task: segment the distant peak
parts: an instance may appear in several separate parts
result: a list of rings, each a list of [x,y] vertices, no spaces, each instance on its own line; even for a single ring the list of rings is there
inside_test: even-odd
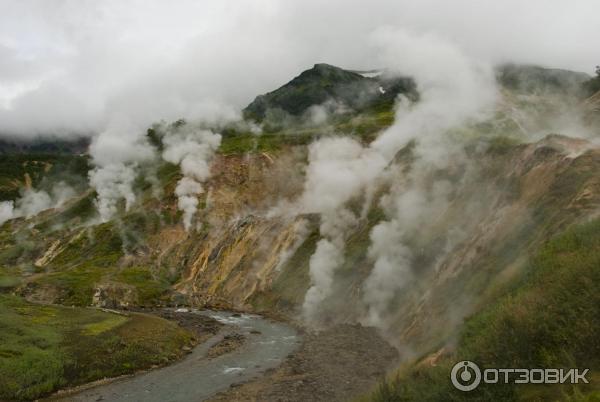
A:
[[[311,69],[303,71],[303,74],[312,75],[328,76],[329,75],[350,75],[355,74],[342,68],[332,65],[324,63],[316,63]]]
[[[245,116],[259,121],[265,117],[268,110],[274,111],[278,110],[293,116],[301,116],[312,106],[321,105],[328,101],[333,101],[352,110],[361,110],[371,106],[378,102],[384,102],[393,103],[398,93],[408,93],[413,91],[414,85],[408,79],[399,79],[393,82],[389,80],[385,82],[379,81],[378,74],[363,75],[356,72],[325,63],[316,63],[313,67],[302,72],[290,81],[274,91],[256,97],[243,111]]]
[[[326,63],[316,63],[315,65],[314,63],[313,69],[322,70],[332,69],[341,70],[341,68],[336,66],[331,65]]]

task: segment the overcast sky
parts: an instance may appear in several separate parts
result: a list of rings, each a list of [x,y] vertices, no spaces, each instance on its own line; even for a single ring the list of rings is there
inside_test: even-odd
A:
[[[324,62],[355,69],[382,67],[371,39],[373,31],[385,26],[399,27],[418,33],[433,33],[454,42],[473,58],[493,63],[512,61],[591,72],[600,61],[600,2],[596,0],[583,1],[533,0],[419,0],[359,1],[339,0],[321,1],[229,0],[177,1],[127,0],[0,0],[0,134],[25,137],[53,134],[64,136],[74,133],[95,133],[103,130],[115,119],[127,118],[142,126],[161,119],[190,118],[232,113],[251,101],[258,94],[276,88],[315,63]]]

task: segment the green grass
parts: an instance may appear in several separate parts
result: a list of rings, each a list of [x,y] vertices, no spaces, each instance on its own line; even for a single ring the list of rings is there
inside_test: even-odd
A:
[[[113,222],[108,222],[94,227],[82,233],[76,238],[68,244],[66,248],[52,261],[51,267],[59,269],[63,269],[74,266],[102,266],[107,267],[113,265],[123,254],[123,246],[121,237],[118,229]]]
[[[5,274],[1,272],[0,273],[0,293],[5,290],[9,290],[17,286],[21,283],[21,278],[18,276],[9,274]]]
[[[90,323],[83,326],[82,333],[85,335],[89,335],[96,336],[119,326],[124,323],[128,320],[125,316],[114,315],[101,321],[97,322]]]
[[[285,146],[296,145],[301,145],[309,143],[313,139],[314,135],[313,130],[300,130],[302,131],[271,133],[258,135],[246,133],[229,136],[223,138],[219,151],[222,154],[226,155],[247,153],[248,152],[274,152],[280,150]]]
[[[118,220],[83,229],[79,232],[72,232],[69,237],[62,239],[61,251],[49,264],[39,271],[41,275],[34,277],[28,284],[28,291],[33,291],[40,286],[56,289],[54,302],[68,305],[89,306],[97,285],[108,282],[117,282],[135,287],[136,302],[145,305],[154,305],[160,302],[169,289],[173,279],[169,280],[164,272],[151,266],[122,267],[121,260],[125,254],[134,254],[145,248],[145,236],[158,230],[160,225],[160,216],[154,213],[131,212]],[[26,243],[22,241],[14,245],[8,244],[6,248],[0,252],[0,267],[15,266],[17,261],[22,261],[27,250],[23,248]],[[0,289],[13,287],[14,278],[19,276],[19,272],[13,269],[10,273],[4,269],[7,275],[13,278],[4,280],[0,277]]]
[[[596,66],[596,76],[586,81],[582,84],[582,91],[584,96],[591,96],[595,94],[596,92],[600,91],[600,66]]]
[[[59,302],[66,305],[87,306],[91,304],[95,288],[98,284],[106,282],[116,282],[131,285],[135,288],[137,305],[154,305],[161,301],[170,288],[170,281],[162,275],[153,273],[150,267],[129,267],[121,268],[115,263],[109,266],[96,265],[93,261],[89,264],[82,264],[75,267],[50,273],[39,278],[36,283],[42,285],[50,285],[60,290],[60,297]]]
[[[107,272],[106,268],[92,265],[86,265],[62,271],[53,272],[40,278],[35,283],[41,285],[49,285],[58,289],[60,296],[57,302],[67,305],[84,306],[88,306],[92,303],[92,298],[96,284],[100,282],[103,277]]]
[[[65,206],[64,210],[59,213],[51,215],[49,218],[36,225],[36,230],[42,231],[44,232],[49,231],[56,227],[61,228],[67,225],[80,224],[93,217],[96,213],[96,209],[94,203],[96,196],[95,192],[89,192],[82,197],[69,203]]]
[[[600,218],[589,223],[572,228],[545,244],[531,260],[525,274],[512,285],[502,297],[466,321],[455,353],[441,360],[435,367],[414,365],[406,367],[399,372],[398,377],[382,383],[371,396],[372,401],[511,400],[573,400],[582,401],[597,398],[600,385],[598,374],[600,361]],[[521,385],[482,385],[470,393],[461,393],[453,389],[449,381],[449,373],[453,364],[461,360],[471,360],[484,367],[563,368],[590,368],[592,379],[590,386],[547,385],[543,386]]]
[[[392,103],[387,104],[367,110],[357,115],[346,115],[333,118],[328,122],[318,126],[311,126],[293,125],[289,127],[276,127],[271,130],[268,126],[263,128],[263,133],[259,135],[248,132],[239,132],[231,130],[225,132],[218,152],[225,155],[261,152],[276,152],[287,146],[300,145],[306,145],[322,136],[329,135],[353,135],[365,142],[371,142],[378,133],[393,124],[395,116]]]
[[[114,276],[114,280],[134,286],[136,288],[138,297],[138,303],[144,305],[150,305],[155,303],[160,300],[163,295],[170,289],[170,282],[165,278],[156,278],[148,268],[144,267],[129,267],[124,269]]]
[[[0,155],[0,201],[7,200],[14,200],[20,196],[20,191],[25,183],[25,175],[29,176],[33,188],[46,190],[50,190],[54,183],[62,180],[75,187],[85,186],[87,179],[87,173],[89,169],[89,161],[87,156],[71,155],[27,154],[16,154],[12,155]]]
[[[392,107],[371,110],[345,120],[334,125],[333,130],[336,132],[348,135],[354,135],[360,138],[363,142],[368,143],[374,140],[381,131],[392,125],[395,119],[395,113]]]
[[[17,297],[0,295],[0,400],[31,400],[48,394],[58,389],[83,383],[106,377],[121,375],[156,364],[161,364],[182,354],[181,348],[192,341],[191,334],[172,323],[158,318],[134,313],[128,317],[111,314],[92,309],[46,306],[28,303]]]
[[[511,137],[505,136],[495,136],[489,139],[488,144],[487,152],[492,154],[499,155],[506,155],[515,150],[516,147],[520,144],[519,140]]]

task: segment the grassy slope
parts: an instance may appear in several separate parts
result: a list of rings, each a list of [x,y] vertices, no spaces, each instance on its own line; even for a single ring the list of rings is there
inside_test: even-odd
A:
[[[385,102],[363,111],[359,114],[352,114],[337,116],[322,125],[297,125],[278,127],[272,132],[269,127],[263,127],[263,134],[258,135],[247,132],[239,132],[234,129],[225,130],[219,152],[226,155],[241,154],[248,152],[271,152],[276,151],[286,146],[301,145],[306,145],[318,138],[325,135],[351,135],[365,142],[371,142],[378,133],[392,124],[394,120],[394,104],[390,102]]]
[[[460,337],[456,353],[444,358],[433,367],[417,363],[401,370],[396,378],[381,385],[371,397],[373,401],[522,400],[599,400],[600,380],[597,376],[600,368],[600,249],[600,219],[588,223],[571,229],[547,243],[530,262],[525,274],[499,300],[468,319]],[[593,375],[591,384],[573,389],[569,386],[517,386],[483,385],[471,393],[462,393],[453,389],[448,377],[453,364],[462,360],[471,360],[484,367],[504,367],[589,368]]]
[[[157,177],[164,188],[164,197],[159,204],[151,195],[152,191],[145,182],[138,185],[140,203],[144,208],[122,216],[120,220],[90,227],[78,236],[78,226],[95,216],[94,192],[88,191],[56,213],[50,213],[43,217],[36,217],[33,231],[23,222],[13,223],[7,222],[0,231],[0,290],[10,291],[21,283],[23,274],[36,274],[30,281],[32,286],[50,286],[59,290],[60,297],[54,301],[68,305],[85,306],[91,303],[94,289],[98,283],[113,282],[134,286],[140,304],[151,305],[161,301],[168,291],[172,282],[177,280],[156,267],[143,265],[124,267],[120,262],[125,254],[134,254],[139,250],[145,251],[145,236],[155,232],[161,224],[172,224],[180,221],[180,216],[172,216],[161,209],[160,204],[174,204],[173,189],[169,187],[180,177],[179,167],[165,162],[157,168]],[[293,145],[305,145],[320,136],[334,133],[350,135],[367,142],[378,132],[393,123],[392,103],[378,106],[357,116],[346,116],[321,126],[309,127],[288,127],[273,133],[266,133],[259,136],[234,129],[226,130],[219,153],[226,155],[260,152],[275,153]],[[14,156],[5,155],[0,158],[11,165],[17,157],[18,172],[6,169],[0,173],[0,181],[5,180],[18,195],[18,184],[27,169],[35,184],[50,181],[54,171],[61,166],[67,171],[77,170],[78,175],[85,175],[87,169],[78,165],[87,160],[74,156],[42,156],[22,154]],[[50,264],[40,269],[32,263],[48,250],[54,239],[61,239],[61,247],[66,246]],[[304,296],[290,291],[286,302],[296,302]],[[295,281],[300,274],[301,283],[306,282],[306,273],[299,272],[289,280]],[[280,281],[277,288],[287,288],[286,281]],[[51,166],[49,171],[44,171],[44,166]],[[305,288],[296,286],[295,290],[301,291]]]
[[[125,248],[128,253],[135,253],[137,239],[127,233],[148,233],[154,230],[158,218],[167,223],[180,221],[176,217],[147,213],[141,221],[131,214],[123,217],[123,222],[118,226],[112,223],[95,226],[87,234],[68,246],[64,253],[47,267],[49,274],[40,276],[39,283],[57,286],[66,292],[60,301],[65,304],[86,305],[90,303],[95,284],[105,280],[121,282],[135,286],[142,304],[158,301],[169,287],[169,280],[160,272],[153,272],[150,267],[140,266],[129,267],[119,266],[119,260],[123,257]],[[250,133],[234,133],[225,136],[219,152],[223,154],[241,154],[247,152],[271,152],[293,145],[307,144],[319,136],[335,134],[351,135],[365,142],[371,141],[376,134],[393,123],[394,115],[391,105],[386,104],[355,116],[349,116],[318,127],[287,127],[280,131],[257,136]],[[294,263],[298,262],[297,269],[285,271],[273,285],[273,292],[254,299],[256,307],[266,306],[290,307],[299,303],[303,296],[307,281],[308,260],[318,238],[317,233],[313,233],[292,259]],[[20,281],[19,274],[13,266],[29,264],[28,247],[39,247],[40,243],[33,236],[5,247],[15,239],[0,240],[3,246],[0,252],[0,290],[13,288]],[[35,227],[45,233],[50,233],[52,226],[93,212],[93,194],[90,193],[71,208]],[[481,340],[483,347],[492,343],[497,335],[493,331],[485,337],[485,328],[495,328],[492,324],[500,313],[496,312],[485,318],[473,318],[469,327],[474,331],[470,336],[476,340]],[[354,264],[364,257],[368,244],[364,235],[352,238],[348,247],[349,261]],[[158,177],[162,183],[173,182],[180,172],[175,165],[165,164],[158,168]],[[25,171],[7,172],[11,174],[7,179],[8,189],[15,194],[16,180],[22,180]],[[75,372],[89,366],[94,373],[95,360],[81,361]],[[19,163],[19,170],[24,166],[35,167],[42,175],[46,164],[32,165]],[[500,141],[491,145],[508,150],[512,147],[512,143]],[[478,136],[484,131],[493,129],[478,126],[472,131]],[[435,391],[436,387],[428,387],[426,380],[425,387],[430,394],[415,394],[424,398]],[[76,171],[85,175],[87,168],[78,161]],[[447,379],[447,371],[438,371],[440,384]],[[397,385],[393,384],[389,387],[390,395],[399,395]],[[551,200],[541,209],[551,212],[555,203]],[[43,179],[37,174],[30,174],[35,185]],[[459,349],[459,353],[475,353],[464,349]],[[414,389],[419,390],[420,383],[415,380]],[[166,192],[165,197],[172,197],[172,190]],[[109,370],[111,366],[107,365],[98,371]],[[509,389],[507,395],[514,396],[514,392]],[[504,311],[512,312],[509,305]],[[52,333],[62,333],[55,328]],[[435,371],[427,374],[435,377]],[[7,234],[4,230],[0,236]]]
[[[162,364],[182,354],[182,347],[192,342],[191,334],[168,321],[156,317],[134,314],[127,317],[89,309],[37,305],[28,303],[17,297],[0,295],[0,400],[27,400],[42,396],[62,387],[75,385],[106,377],[122,375],[157,364]]]
[[[38,282],[42,284],[48,283],[61,289],[65,292],[60,302],[69,305],[90,305],[94,287],[98,282],[119,282],[133,286],[137,293],[137,301],[140,305],[155,304],[170,287],[169,279],[159,272],[151,272],[150,267],[134,266],[121,266],[118,262],[123,255],[124,248],[131,247],[135,250],[134,240],[130,240],[130,244],[124,246],[124,240],[128,240],[128,233],[138,232],[127,223],[123,223],[121,227],[116,227],[110,222],[94,227],[91,236],[82,236],[77,240],[71,243],[67,247],[49,266],[52,272],[40,278]],[[152,228],[140,229],[138,233],[150,233]]]
[[[135,253],[141,247],[144,240],[139,237],[156,231],[159,220],[155,213],[132,213],[123,217],[119,223],[110,222],[83,229],[75,229],[69,233],[68,237],[61,239],[63,235],[61,231],[54,232],[49,229],[50,223],[56,220],[56,216],[51,216],[49,220],[36,225],[35,230],[46,231],[52,241],[40,241],[39,234],[26,227],[17,229],[14,233],[8,223],[0,231],[0,291],[9,291],[19,285],[26,273],[36,275],[27,279],[33,287],[49,285],[59,291],[60,297],[54,301],[68,305],[86,306],[91,304],[95,286],[99,283],[114,282],[130,285],[135,289],[138,305],[155,305],[168,290],[172,281],[164,272],[158,272],[147,266],[124,266],[118,262],[124,256],[124,252]],[[43,268],[33,266],[33,262],[45,252],[56,237],[61,240],[61,252],[53,261]],[[71,216],[82,209],[81,202],[76,202],[72,207],[58,214],[58,216]],[[84,213],[93,208],[88,197],[81,199],[85,204]]]
[[[73,186],[80,186],[84,184],[87,179],[87,172],[89,168],[88,160],[87,156],[71,155],[15,154],[17,155],[0,155],[0,201],[10,200],[14,200],[20,196],[20,191],[25,184],[25,177],[28,176],[31,181],[31,186],[37,190],[43,189],[47,191],[51,189],[53,183],[62,180]]]

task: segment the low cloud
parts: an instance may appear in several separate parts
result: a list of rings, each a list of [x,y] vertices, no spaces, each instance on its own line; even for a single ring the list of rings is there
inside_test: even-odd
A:
[[[592,72],[598,62],[596,40],[600,35],[600,25],[596,22],[600,6],[593,0],[579,1],[576,6],[566,1],[479,1],[459,0],[451,4],[438,0],[417,2],[377,0],[367,5],[363,2],[334,0],[325,4],[314,0],[290,3],[271,0],[254,0],[242,3],[232,0],[199,2],[183,0],[175,5],[158,1],[55,1],[48,3],[31,0],[4,0],[0,24],[0,135],[15,137],[95,135],[108,130],[116,115],[126,115],[137,126],[144,128],[161,119],[172,121],[181,117],[191,120],[228,108],[237,111],[259,94],[276,88],[316,62],[326,62],[348,68],[363,69],[387,67],[371,44],[370,33],[386,26],[400,26],[420,34],[431,32],[458,44],[468,56],[492,63],[516,61]]]

